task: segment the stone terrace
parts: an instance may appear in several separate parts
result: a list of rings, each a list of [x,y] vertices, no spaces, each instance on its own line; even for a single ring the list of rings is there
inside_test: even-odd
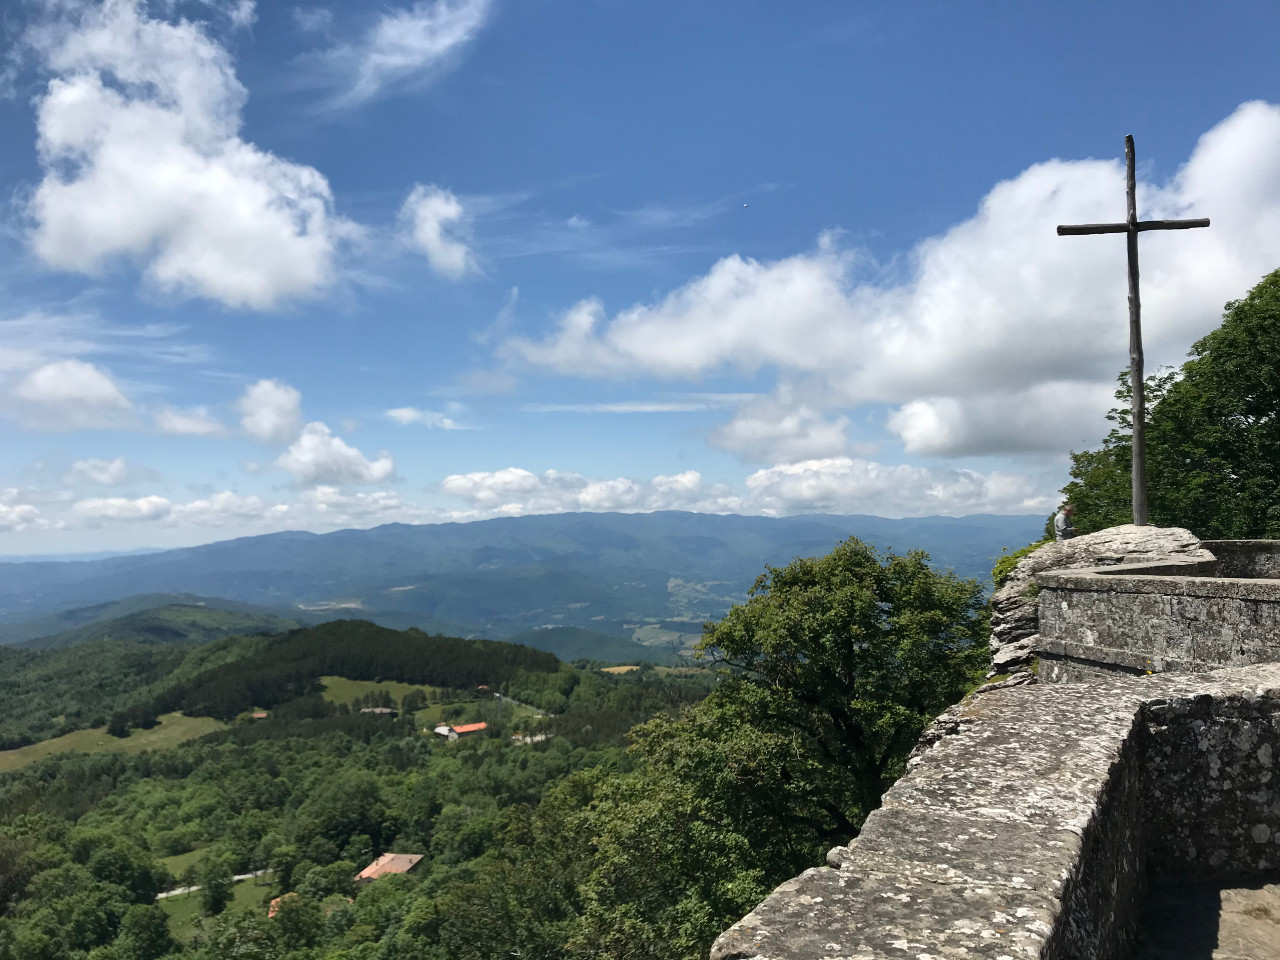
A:
[[[1273,779],[1274,759],[1280,755],[1280,664],[1264,664],[1205,673],[1106,678],[1086,685],[1059,684],[987,689],[949,710],[931,727],[902,779],[892,787],[857,839],[827,855],[830,867],[812,869],[787,883],[716,941],[712,960],[940,960],[944,958],[1083,960],[1130,957],[1146,881],[1221,881],[1280,868],[1280,794]]]

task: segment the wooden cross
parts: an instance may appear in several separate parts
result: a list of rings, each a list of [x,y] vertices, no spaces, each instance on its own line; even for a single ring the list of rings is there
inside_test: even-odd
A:
[[[1145,407],[1137,235],[1141,232],[1152,230],[1170,230],[1209,227],[1209,218],[1177,220],[1138,221],[1136,213],[1135,180],[1135,152],[1133,136],[1125,136],[1127,195],[1127,219],[1124,223],[1060,225],[1056,229],[1059,236],[1127,233],[1128,274],[1130,331],[1130,360],[1129,369],[1132,398],[1132,494],[1134,525],[1147,525],[1145,442]]]

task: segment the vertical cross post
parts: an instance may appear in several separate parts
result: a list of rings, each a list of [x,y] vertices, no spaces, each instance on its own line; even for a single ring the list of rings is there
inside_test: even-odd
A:
[[[1146,489],[1144,363],[1141,329],[1141,307],[1139,286],[1138,233],[1150,230],[1190,229],[1210,226],[1208,218],[1179,220],[1138,221],[1136,207],[1135,145],[1131,135],[1125,137],[1127,210],[1127,219],[1124,223],[1060,225],[1056,229],[1059,236],[1125,233],[1127,242],[1130,336],[1130,356],[1129,367],[1132,408],[1132,445],[1131,489],[1134,525],[1146,525],[1148,518]]]
[[[1131,481],[1133,520],[1135,525],[1146,525],[1148,518],[1146,490],[1144,360],[1141,331],[1141,308],[1139,284],[1138,243],[1138,225],[1136,207],[1135,147],[1132,135],[1126,135],[1125,140],[1126,161],[1128,294],[1130,329],[1130,372],[1132,428],[1132,458]]]

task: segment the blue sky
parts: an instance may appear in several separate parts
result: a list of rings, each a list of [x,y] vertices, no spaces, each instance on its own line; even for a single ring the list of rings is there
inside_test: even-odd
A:
[[[1123,218],[1122,137],[1138,141],[1141,215],[1213,217],[1210,230],[1143,237],[1148,365],[1179,362],[1231,300],[1280,264],[1280,75],[1275,4],[632,3],[615,0],[432,0],[384,5],[50,0],[10,8],[3,20],[0,281],[0,555],[192,544],[254,533],[574,510],[687,509],[742,513],[848,512],[887,515],[1049,512],[1066,477],[1067,452],[1098,443],[1127,341],[1122,237],[1056,238],[1057,222]]]

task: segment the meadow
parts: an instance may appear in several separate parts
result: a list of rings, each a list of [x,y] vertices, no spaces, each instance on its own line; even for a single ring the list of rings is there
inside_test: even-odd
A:
[[[0,751],[0,772],[10,771],[54,755],[75,752],[87,753],[100,752],[135,754],[148,750],[163,750],[200,736],[226,728],[226,724],[208,717],[187,717],[177,712],[159,716],[157,725],[149,729],[133,729],[128,737],[118,738],[107,734],[105,726],[75,731],[62,736],[8,751]]]

